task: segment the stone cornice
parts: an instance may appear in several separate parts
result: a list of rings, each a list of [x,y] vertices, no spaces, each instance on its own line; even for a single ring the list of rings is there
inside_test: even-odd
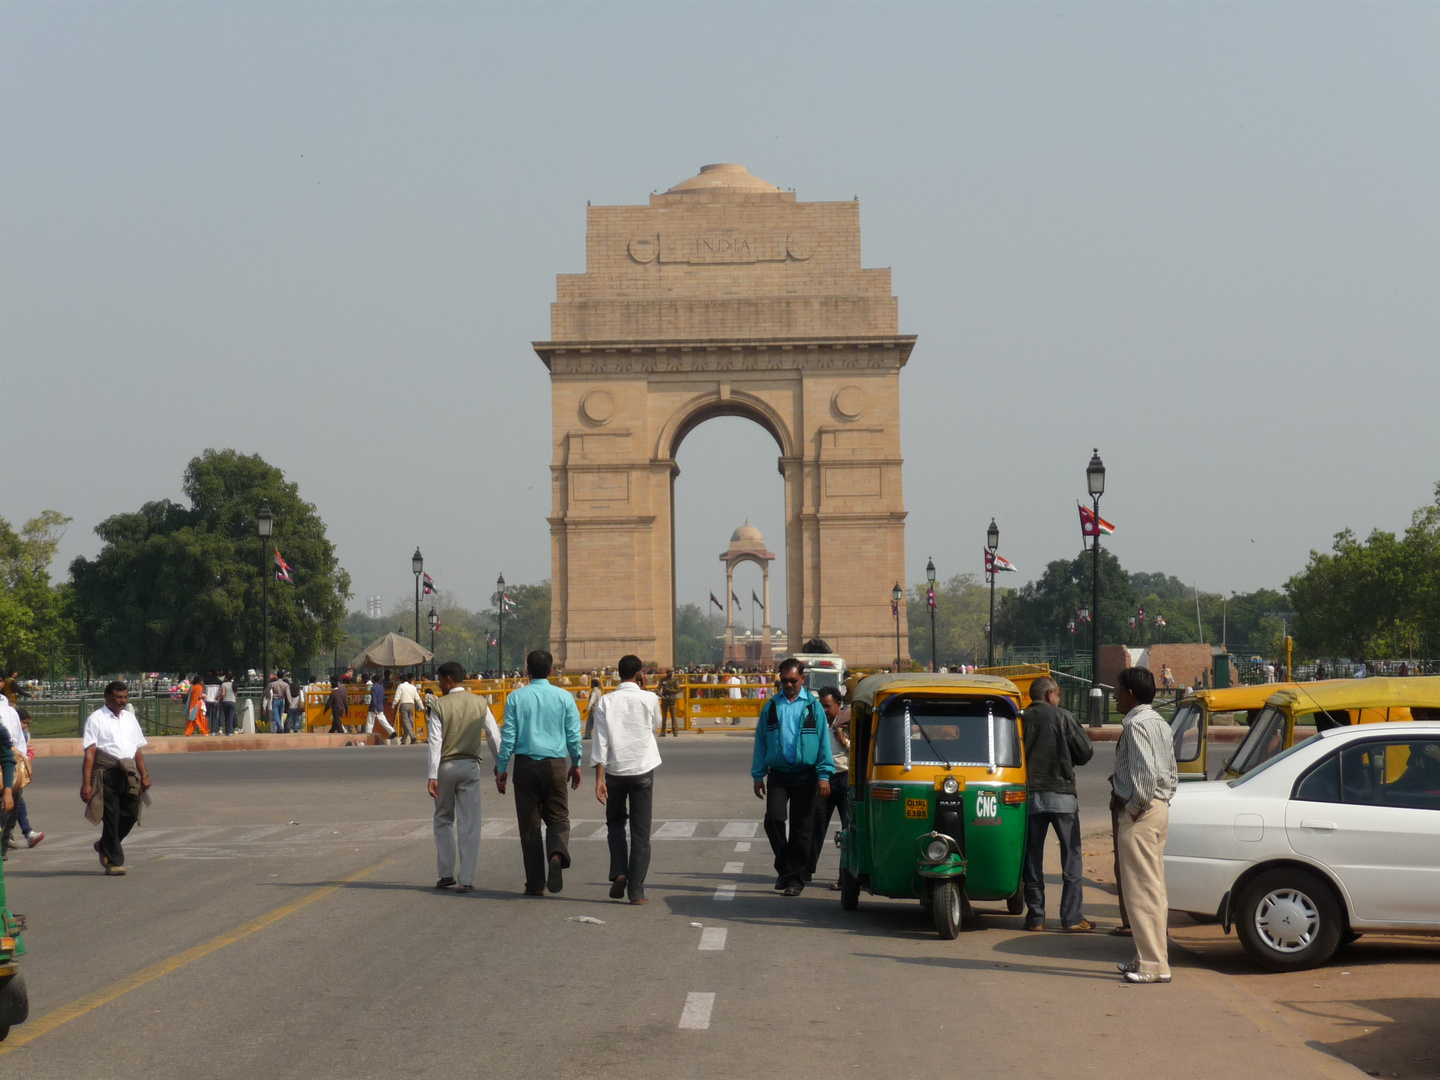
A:
[[[897,370],[906,364],[917,340],[915,334],[810,338],[692,339],[653,341],[532,342],[532,347],[554,375],[569,375],[798,370]]]

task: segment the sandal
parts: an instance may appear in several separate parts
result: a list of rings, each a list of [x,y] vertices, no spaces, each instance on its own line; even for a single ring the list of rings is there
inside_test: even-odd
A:
[[[1131,928],[1127,926],[1117,926],[1109,931],[1110,936],[1129,938],[1133,936]]]

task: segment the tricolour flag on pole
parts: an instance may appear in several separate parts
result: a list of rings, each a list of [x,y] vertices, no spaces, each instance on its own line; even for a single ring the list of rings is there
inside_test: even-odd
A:
[[[734,603],[737,608],[743,606],[741,601],[739,597],[732,591],[731,597]]]
[[[985,549],[985,572],[990,575],[999,572],[1015,572],[1017,569],[1015,565],[1003,557],[987,549]]]
[[[275,563],[277,568],[275,574],[277,580],[289,583],[294,583],[291,574],[291,569],[282,556],[277,547],[274,552]]]
[[[1077,502],[1082,529],[1082,536],[1087,538],[1099,535],[1108,535],[1113,533],[1115,527],[1102,517],[1098,517],[1092,509]]]
[[[501,610],[506,613],[513,612],[516,608],[515,601],[507,594],[501,593]]]
[[[423,573],[422,578],[423,582],[422,595],[438,594],[432,578],[428,573]]]

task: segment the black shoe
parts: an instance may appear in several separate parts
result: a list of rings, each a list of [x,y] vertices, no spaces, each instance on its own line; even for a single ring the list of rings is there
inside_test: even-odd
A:
[[[787,884],[787,879],[783,876],[777,876],[774,886],[774,890],[782,890],[786,888]]]
[[[625,894],[628,882],[627,876],[622,874],[616,877],[612,882],[609,891],[610,898],[617,899],[622,898]]]
[[[437,880],[435,887],[438,889],[443,889],[455,886],[457,883],[455,877],[444,877]]]
[[[542,889],[533,890],[527,887],[524,890],[523,895],[527,897],[544,897],[546,892]]]
[[[559,856],[555,855],[549,859],[549,871],[547,881],[547,888],[550,893],[558,893],[563,890],[562,862]]]
[[[811,883],[813,876],[811,872],[807,872],[802,875],[802,879],[803,883],[807,884]]]
[[[792,883],[783,890],[783,895],[787,897],[796,897],[801,895],[803,887],[799,884]]]

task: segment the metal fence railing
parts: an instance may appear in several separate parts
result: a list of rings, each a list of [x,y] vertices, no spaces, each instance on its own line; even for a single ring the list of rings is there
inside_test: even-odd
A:
[[[90,714],[104,705],[104,693],[93,690],[81,694],[27,699],[20,702],[31,717],[30,733],[33,738],[78,737],[83,733],[84,721]],[[139,689],[130,691],[129,699],[143,730],[150,735],[176,735],[185,733],[186,699],[173,697],[168,693],[147,693]],[[259,690],[243,690],[238,693],[237,717],[242,716],[246,699],[252,701],[257,723],[261,718]]]

